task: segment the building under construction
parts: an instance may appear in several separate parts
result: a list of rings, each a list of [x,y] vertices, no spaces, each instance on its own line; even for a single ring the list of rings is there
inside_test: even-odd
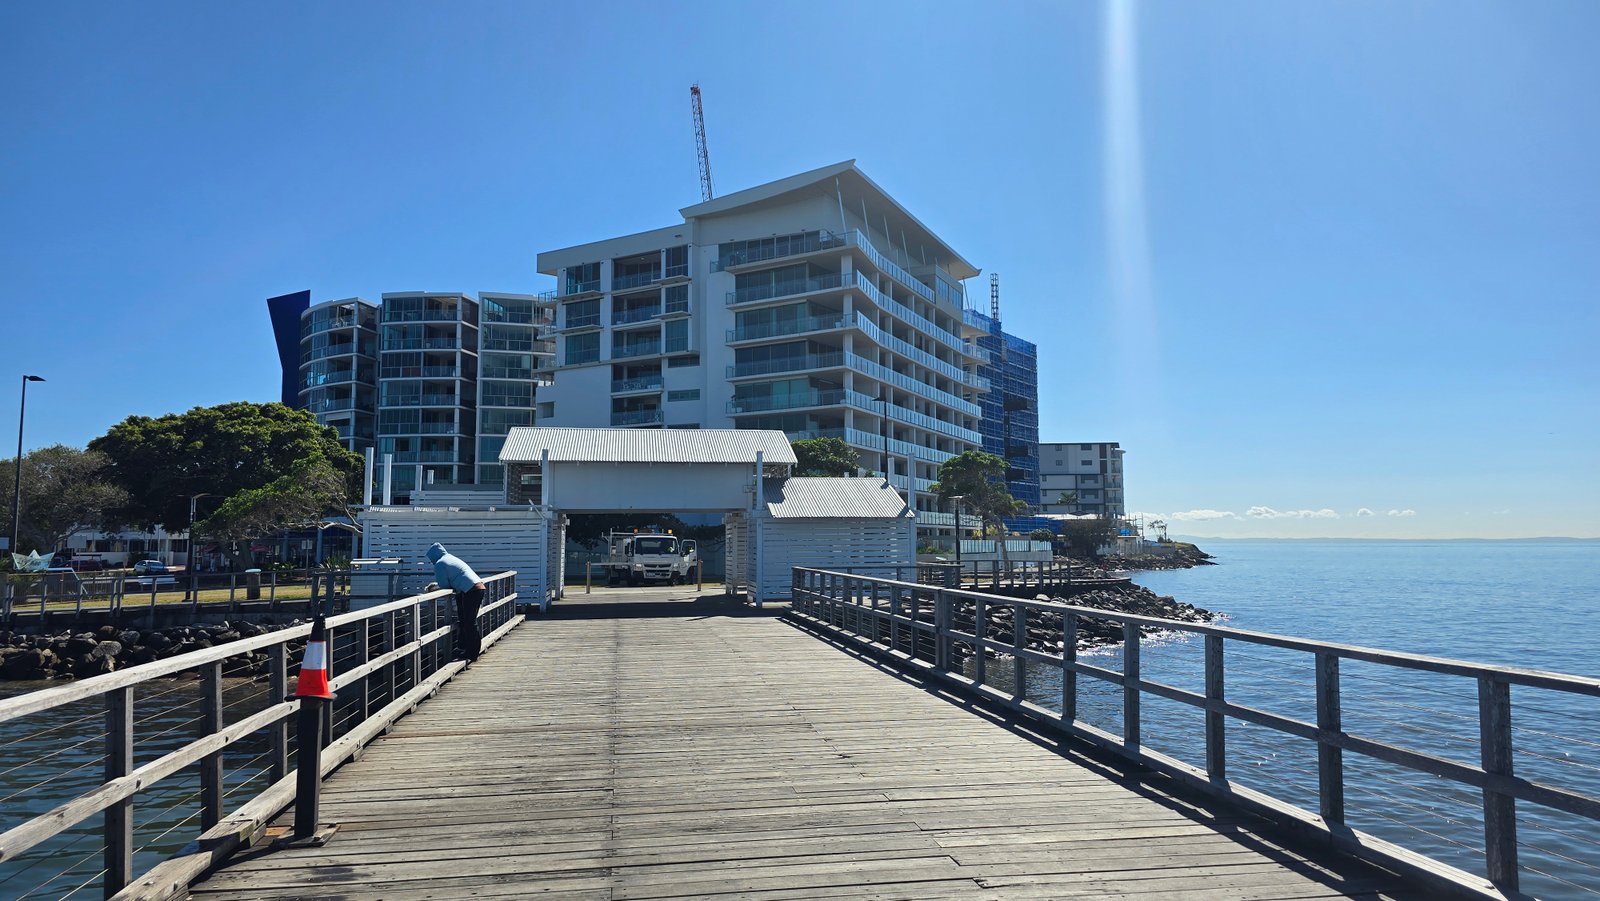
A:
[[[978,368],[978,374],[990,380],[991,390],[976,399],[982,410],[977,430],[982,434],[983,450],[1006,459],[1008,488],[1013,497],[1026,503],[1037,513],[1041,503],[1038,446],[1039,435],[1037,345],[1003,331],[999,318],[968,309],[965,314],[966,323],[983,330],[984,334],[974,340],[990,358]]]

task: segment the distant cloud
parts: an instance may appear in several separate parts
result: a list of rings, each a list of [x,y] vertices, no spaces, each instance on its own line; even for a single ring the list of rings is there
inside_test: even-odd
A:
[[[1207,521],[1225,519],[1238,519],[1238,515],[1231,511],[1222,511],[1210,509],[1199,509],[1172,513],[1166,518],[1176,521]]]
[[[1362,507],[1356,511],[1355,515],[1358,517],[1370,517],[1376,515],[1374,511],[1368,508]]]
[[[1410,517],[1416,515],[1416,511],[1411,509],[1398,510],[1396,509],[1392,509],[1387,512],[1388,517]]]
[[[1246,512],[1246,516],[1259,519],[1336,519],[1341,517],[1336,511],[1326,508],[1315,510],[1299,510],[1281,511],[1265,506],[1250,507]]]

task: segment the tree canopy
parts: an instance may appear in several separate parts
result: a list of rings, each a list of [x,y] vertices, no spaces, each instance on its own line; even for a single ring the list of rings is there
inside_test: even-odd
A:
[[[1118,535],[1118,524],[1115,519],[1108,517],[1064,520],[1061,524],[1061,541],[1068,555],[1083,558],[1096,558],[1100,556],[1100,548],[1111,543]]]
[[[1015,516],[1026,509],[1026,504],[1012,497],[1006,483],[1007,464],[1002,457],[979,450],[968,450],[941,463],[938,482],[933,486],[942,501],[961,495],[961,508],[980,517],[986,522],[1001,528],[1003,518]]]
[[[832,437],[795,440],[791,444],[798,460],[794,474],[801,476],[846,476],[854,474],[859,466],[857,454],[843,439]]]
[[[207,494],[220,499],[220,505],[196,530],[222,538],[235,538],[265,534],[302,523],[343,506],[357,495],[364,461],[341,445],[334,429],[318,424],[312,414],[276,403],[235,402],[156,418],[137,416],[128,418],[89,444],[91,450],[106,455],[108,476],[129,494],[121,515],[129,525],[159,524],[169,530],[187,529],[191,495]]]
[[[45,552],[54,550],[78,532],[105,526],[112,513],[127,503],[128,494],[111,481],[107,472],[108,460],[103,454],[62,445],[56,445],[31,451],[23,457],[19,547],[13,550],[24,553],[35,549]],[[0,509],[10,514],[17,461],[13,458],[0,463]]]

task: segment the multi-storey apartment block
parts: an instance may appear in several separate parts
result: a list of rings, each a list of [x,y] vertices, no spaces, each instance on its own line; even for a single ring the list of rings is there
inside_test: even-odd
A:
[[[553,384],[540,393],[540,423],[561,427],[779,428],[794,438],[839,436],[857,450],[862,469],[889,473],[893,484],[912,493],[915,509],[935,512],[937,502],[929,492],[941,462],[981,443],[979,398],[990,384],[976,369],[990,358],[972,340],[983,332],[965,321],[963,281],[979,271],[848,161],[684,208],[682,224],[539,254],[538,269],[557,278],[557,289],[545,297],[558,333]],[[954,525],[945,511],[919,518],[923,525]]]
[[[983,437],[983,450],[1006,459],[1008,490],[1014,498],[1029,504],[1030,512],[1039,513],[1041,504],[1039,456],[1037,349],[1034,344],[1002,330],[1000,322],[974,310],[967,310],[967,323],[983,330],[976,344],[990,356],[977,371],[991,381],[991,390],[978,398],[981,411],[979,430]]]
[[[299,404],[336,429],[350,450],[376,449],[379,461],[392,454],[394,494],[404,499],[418,485],[501,485],[498,451],[511,427],[535,423],[535,385],[547,376],[550,353],[546,331],[548,313],[533,295],[482,293],[475,299],[461,293],[405,292],[384,294],[380,305],[356,297],[312,305],[305,291],[299,316]],[[280,310],[274,307],[274,327],[282,329]]]
[[[1045,513],[1090,514],[1120,517],[1125,515],[1123,471],[1123,451],[1117,442],[1093,443],[1040,443],[1039,449],[1041,492]],[[1072,495],[1076,502],[1068,504],[1057,503],[1064,493]]]

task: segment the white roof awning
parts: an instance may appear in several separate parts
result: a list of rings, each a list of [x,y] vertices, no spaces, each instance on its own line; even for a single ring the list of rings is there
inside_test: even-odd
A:
[[[785,433],[774,430],[700,429],[648,429],[520,427],[511,429],[498,459],[503,463],[537,463],[546,450],[552,463],[729,463],[752,464],[760,451],[765,463],[794,465],[797,461]]]

